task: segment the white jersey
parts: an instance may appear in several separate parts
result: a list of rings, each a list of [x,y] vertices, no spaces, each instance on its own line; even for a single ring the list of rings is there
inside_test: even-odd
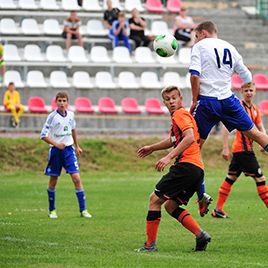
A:
[[[76,123],[74,117],[74,113],[71,111],[66,111],[66,115],[65,116],[61,115],[57,110],[49,114],[41,132],[40,138],[49,137],[58,143],[63,143],[67,146],[69,146],[73,144],[72,130],[76,128]]]
[[[193,47],[191,55],[190,71],[197,71],[200,75],[200,90],[199,95],[214,97],[221,99],[229,98],[232,94],[231,87],[231,78],[234,72],[239,74],[244,83],[252,82],[252,76],[250,72],[244,64],[241,56],[236,49],[236,48],[229,43],[223,40],[216,38],[206,38],[196,43]]]

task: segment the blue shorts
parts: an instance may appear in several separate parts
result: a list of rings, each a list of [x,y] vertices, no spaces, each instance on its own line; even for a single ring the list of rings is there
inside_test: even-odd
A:
[[[209,134],[211,130],[217,123],[221,121],[229,131],[236,129],[240,131],[247,131],[251,129],[254,125],[252,121],[241,104],[239,99],[233,95],[227,99],[219,100],[213,97],[199,96],[197,105],[193,113],[193,115],[197,123],[198,128],[201,139],[206,139]]]
[[[50,176],[60,176],[62,168],[63,166],[66,171],[66,172],[71,174],[79,172],[79,168],[76,155],[75,156],[75,151],[73,145],[65,147],[65,149],[61,150],[55,147],[51,147],[49,151],[48,162],[48,164],[45,170],[45,175]]]

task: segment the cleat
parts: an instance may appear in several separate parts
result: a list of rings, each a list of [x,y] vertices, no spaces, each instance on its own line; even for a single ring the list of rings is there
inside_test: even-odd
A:
[[[81,213],[81,217],[88,218],[92,218],[92,216],[87,210],[83,210]]]
[[[201,217],[204,217],[206,213],[207,214],[209,210],[208,207],[211,203],[213,201],[212,197],[205,193],[204,192],[202,199],[197,201],[198,203],[199,209],[199,213]]]
[[[49,216],[50,219],[54,219],[58,218],[56,211],[57,210],[53,210],[51,211],[50,211],[48,216]]]
[[[215,218],[229,218],[228,214],[227,214],[223,211],[220,210],[216,208],[214,209],[213,210],[211,215]]]
[[[146,246],[146,242],[145,245],[139,248],[134,250],[136,252],[153,252],[158,250],[155,242],[152,242],[150,246]]]
[[[211,241],[211,236],[206,232],[202,230],[198,236],[196,238],[196,244],[195,251],[205,251],[208,243]]]

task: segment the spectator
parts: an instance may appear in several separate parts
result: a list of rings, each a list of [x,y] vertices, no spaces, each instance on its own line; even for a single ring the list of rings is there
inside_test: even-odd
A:
[[[72,39],[77,39],[78,41],[79,46],[83,47],[83,42],[82,37],[80,31],[80,27],[81,23],[80,19],[77,15],[77,12],[75,11],[71,11],[70,16],[65,19],[64,22],[64,27],[62,35],[66,40],[66,48],[67,50],[70,48]]]
[[[113,20],[112,29],[112,35],[109,36],[111,39],[113,43],[113,47],[115,47],[119,46],[119,42],[121,39],[124,43],[124,44],[128,49],[131,53],[131,48],[129,42],[128,34],[129,26],[124,13],[123,12],[119,12],[118,15],[118,19],[114,21]]]
[[[131,11],[132,16],[129,20],[130,34],[129,38],[133,40],[134,40],[135,44],[136,47],[143,46],[148,46],[150,42],[151,41],[149,37],[145,35],[145,32],[144,32],[147,25],[145,20],[142,16],[141,18],[139,11],[135,8]]]
[[[113,8],[111,0],[107,0],[107,10],[105,10],[103,18],[103,22],[107,29],[108,27],[109,31],[109,35],[112,34],[112,27],[113,21],[117,20],[118,14],[121,11],[117,8]]]
[[[188,47],[192,47],[194,43],[194,33],[193,29],[195,28],[195,25],[192,18],[193,17],[187,16],[187,9],[184,7],[182,7],[180,13],[178,14],[180,15],[176,17],[174,27],[174,35],[177,40],[184,41],[186,46]]]
[[[6,68],[5,67],[5,62],[3,57],[4,55],[4,48],[3,44],[0,43],[0,82],[4,81],[3,80]]]
[[[20,94],[15,88],[15,84],[12,82],[10,82],[6,91],[4,95],[4,104],[5,110],[12,113],[12,125],[13,127],[17,127],[19,126],[20,118],[24,111],[24,107],[25,106],[21,105],[20,98]]]

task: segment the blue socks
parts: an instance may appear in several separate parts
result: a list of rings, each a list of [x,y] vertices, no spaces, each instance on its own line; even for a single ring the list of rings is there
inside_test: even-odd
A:
[[[48,196],[49,207],[49,211],[51,211],[55,210],[55,189],[48,188],[47,190]]]
[[[78,200],[80,211],[81,212],[86,209],[85,193],[83,189],[76,189],[76,195]]]
[[[205,194],[205,186],[204,175],[202,179],[202,180],[198,188],[197,192],[198,200],[201,200],[203,197],[204,192]]]

